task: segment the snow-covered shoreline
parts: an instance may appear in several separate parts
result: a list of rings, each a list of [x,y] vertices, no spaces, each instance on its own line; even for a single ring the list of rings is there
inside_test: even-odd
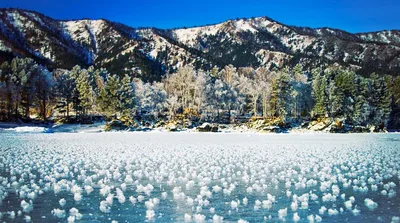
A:
[[[199,132],[194,128],[189,128],[174,132],[170,132],[165,128],[161,127],[157,128],[150,128],[146,130],[142,130],[130,131],[132,130],[106,131],[104,130],[105,122],[98,122],[100,123],[88,124],[57,124],[50,127],[46,127],[42,125],[30,125],[28,124],[24,125],[12,123],[0,123],[0,132],[4,131],[5,132],[28,133],[107,133],[111,134],[120,133],[169,133],[173,134],[180,133],[188,133],[211,134],[273,134],[277,135],[284,134],[400,134],[400,132],[396,131],[392,132],[368,133],[332,133],[324,131],[318,131],[310,130],[302,128],[290,129],[286,132],[279,133],[267,132],[262,132],[252,129],[241,127],[236,127],[221,129],[217,132]]]

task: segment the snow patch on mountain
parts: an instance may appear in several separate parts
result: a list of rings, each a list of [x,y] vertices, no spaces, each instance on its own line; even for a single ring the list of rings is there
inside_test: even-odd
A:
[[[223,28],[224,22],[220,24],[200,27],[191,28],[177,29],[173,31],[173,33],[176,39],[181,42],[186,44],[189,46],[193,46],[196,44],[196,40],[199,36],[216,35],[220,30],[222,26]]]
[[[243,20],[239,20],[235,22],[234,22],[236,29],[236,31],[241,32],[245,31],[249,31],[253,33],[258,32],[258,30],[254,28],[252,24]]]

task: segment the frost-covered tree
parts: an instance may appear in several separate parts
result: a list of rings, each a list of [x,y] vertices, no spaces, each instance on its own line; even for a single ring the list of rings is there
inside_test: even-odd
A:
[[[158,118],[166,107],[167,105],[167,94],[164,88],[163,83],[158,83],[156,82],[152,84],[150,83],[144,83],[140,80],[136,80],[136,95],[138,99],[138,108],[141,114],[145,116],[149,116],[152,118]]]
[[[243,108],[245,101],[244,96],[239,93],[237,89],[229,85],[221,79],[217,79],[213,82],[206,88],[207,108],[212,111],[213,115],[216,111],[217,115],[217,120],[219,121],[221,117],[220,116],[221,112],[227,111],[230,120],[232,113],[230,112],[234,111],[238,112]]]
[[[310,84],[308,81],[308,73],[304,72],[303,71],[303,67],[299,64],[297,64],[293,69],[291,72],[293,78],[292,79],[292,94],[291,92],[293,104],[291,107],[292,109],[291,113],[298,119],[300,116],[304,116],[307,115],[310,110],[311,105],[310,100],[311,102],[311,89]]]
[[[178,69],[176,73],[172,74],[166,78],[165,82],[165,88],[168,94],[177,97],[180,104],[180,108],[182,111],[193,106],[195,82],[196,78],[196,73],[193,67],[189,66],[185,66],[187,67],[182,67]]]
[[[230,85],[233,85],[235,80],[235,76],[237,76],[237,69],[232,65],[227,65],[229,66],[225,66],[224,69],[221,70],[218,75],[224,82]]]
[[[33,97],[38,89],[35,88],[35,82],[42,71],[37,70],[40,68],[32,59],[28,58],[14,58],[10,63],[6,62],[2,64],[1,69],[2,70],[0,79],[3,84],[5,93],[6,100],[7,114],[9,120],[12,119],[12,113],[14,118],[20,117],[20,110],[24,110],[24,116],[27,117],[29,116],[30,107],[34,104],[34,97]]]

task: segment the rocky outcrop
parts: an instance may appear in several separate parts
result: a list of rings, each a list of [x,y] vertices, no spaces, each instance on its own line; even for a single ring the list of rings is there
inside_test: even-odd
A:
[[[125,124],[120,120],[113,120],[109,122],[105,125],[105,126],[104,130],[107,131],[116,131],[129,130],[129,126],[128,126]]]
[[[218,126],[216,124],[204,123],[202,125],[197,127],[196,130],[199,132],[218,132]]]

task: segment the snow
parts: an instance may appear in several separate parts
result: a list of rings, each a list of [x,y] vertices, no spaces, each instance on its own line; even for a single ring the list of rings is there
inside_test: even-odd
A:
[[[24,200],[22,200],[21,203],[21,207],[23,211],[24,212],[28,213],[32,211],[33,207],[32,201],[29,202],[29,203]]]
[[[174,56],[170,56],[167,63],[176,68],[180,67],[184,65],[182,59],[183,58],[193,58],[191,53],[180,47],[176,45],[170,43],[169,41],[155,33],[150,29],[140,29],[137,34],[142,38],[146,38],[149,42],[145,50],[141,49],[150,59],[156,59],[159,53],[167,48],[171,52],[173,52]],[[189,64],[193,64],[195,60],[185,61]],[[125,50],[127,51],[131,49],[131,46]],[[178,62],[175,64],[176,60]]]
[[[174,35],[176,36],[177,40],[188,45],[189,46],[193,46],[196,44],[196,40],[199,35],[203,36],[204,35],[216,35],[220,30],[223,27],[224,23],[221,23],[221,24],[199,27],[194,28],[180,29],[173,30]]]
[[[96,122],[98,123],[90,124],[63,124],[55,125],[51,127],[51,132],[60,133],[60,132],[79,133],[91,133],[102,132],[104,128],[105,122]]]
[[[294,213],[293,217],[293,221],[296,222],[300,221],[300,218],[297,212],[295,213]]]
[[[63,198],[59,200],[59,205],[62,207],[64,207],[66,203],[66,200]]]
[[[12,49],[6,46],[4,42],[5,41],[0,40],[0,50],[3,51],[9,52],[13,50]]]
[[[26,126],[21,126],[23,127],[8,128],[3,130],[8,131],[10,131],[22,133],[29,133],[27,132],[36,133],[43,133],[50,132],[50,130],[49,129],[44,127]]]
[[[7,12],[8,21],[10,21],[15,28],[23,30],[25,26],[27,27],[31,27],[31,23],[29,20],[27,23],[25,17],[24,17],[19,14],[20,13],[15,11],[11,12]],[[26,33],[22,32],[20,33],[23,35]]]
[[[282,220],[292,222],[349,221],[353,222],[378,221],[378,216],[383,222],[399,221],[393,213],[398,213],[399,172],[400,166],[398,159],[400,152],[398,148],[399,134],[355,134],[351,135],[313,134],[278,134],[270,135],[250,133],[203,133],[125,132],[90,134],[57,133],[51,134],[18,134],[14,131],[1,132],[0,148],[9,148],[0,153],[0,204],[0,212],[19,221],[26,218],[33,222],[50,221],[92,221],[109,222],[113,220],[120,222],[132,221],[137,222],[151,221],[162,222],[261,222],[276,222]],[[377,185],[377,190],[365,189]],[[380,194],[385,189],[386,197]]]
[[[105,21],[100,19],[101,20],[90,20],[90,27],[94,35],[95,34],[97,36],[102,32],[105,25],[106,25]]]
[[[270,25],[271,24],[273,24],[273,22],[269,20],[262,17],[257,17],[259,18],[255,18],[254,22],[256,22],[254,23],[261,27],[266,27]]]
[[[237,20],[239,21],[235,21],[234,24],[236,28],[236,31],[240,32],[247,31],[254,33],[258,32],[258,30],[254,28],[251,23],[243,20]]]
[[[66,215],[65,210],[57,209],[53,209],[52,212],[52,214],[58,218],[65,218]]]
[[[79,43],[82,42],[89,45],[95,44],[95,49],[90,49],[89,55],[90,61],[94,61],[97,55],[95,54],[99,47],[98,40],[100,33],[104,30],[106,26],[106,21],[99,19],[101,20],[81,20],[69,21],[62,23],[65,27],[65,31],[71,38]],[[113,38],[117,38],[120,36],[115,31],[111,31],[111,34],[113,34]]]
[[[371,211],[375,210],[378,206],[378,204],[371,199],[367,198],[364,200],[364,202],[365,206]]]

